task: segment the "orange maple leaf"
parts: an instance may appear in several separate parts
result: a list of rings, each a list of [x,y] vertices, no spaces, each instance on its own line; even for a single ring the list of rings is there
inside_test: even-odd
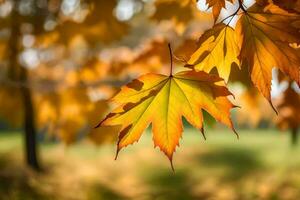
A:
[[[114,127],[119,126],[119,138],[117,146],[117,154],[124,147],[138,141],[145,129],[152,123],[153,138],[155,146],[158,146],[167,156],[172,163],[172,157],[183,131],[182,117],[186,118],[188,122],[198,129],[203,130],[203,120],[202,109],[205,110],[218,121],[226,125],[234,130],[230,116],[230,111],[234,106],[226,96],[232,95],[225,86],[223,81],[220,77],[203,72],[189,71],[183,71],[172,75],[171,72],[169,76],[158,74],[147,74],[142,76],[123,87],[119,93],[111,100],[119,105],[100,123],[98,127],[105,127],[110,126]]]
[[[269,102],[271,102],[271,95],[270,95],[272,75],[272,68],[277,67],[281,71],[299,84],[300,84],[300,69],[299,65],[300,61],[300,53],[299,49],[293,48],[290,44],[295,43],[299,44],[300,40],[299,27],[300,15],[289,13],[275,5],[271,4],[265,7],[258,4],[255,4],[247,10],[239,20],[236,29],[241,47],[240,59],[242,63],[248,65],[251,77],[253,83]]]

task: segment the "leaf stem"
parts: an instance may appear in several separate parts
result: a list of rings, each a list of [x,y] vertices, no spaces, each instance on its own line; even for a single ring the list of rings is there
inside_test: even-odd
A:
[[[246,13],[247,13],[247,10],[246,10],[242,1],[243,0],[238,0],[239,4],[239,8]]]
[[[240,9],[240,6],[235,12],[230,15],[226,17],[222,20],[221,21],[222,24],[223,22],[231,17],[230,21],[229,22],[228,24],[227,22],[227,27],[228,25],[234,17],[236,15],[237,15]]]
[[[236,15],[239,15],[238,11],[239,12],[241,10],[245,13],[247,14],[247,12],[242,1],[243,0],[238,0],[239,4],[239,6],[237,10],[233,13],[230,15],[226,17],[222,20],[221,19],[221,23],[222,23],[226,20],[230,18],[231,18],[227,24],[226,25],[228,26]]]
[[[173,55],[171,45],[169,42],[168,45],[170,56],[170,72],[169,76],[172,77],[173,75]]]

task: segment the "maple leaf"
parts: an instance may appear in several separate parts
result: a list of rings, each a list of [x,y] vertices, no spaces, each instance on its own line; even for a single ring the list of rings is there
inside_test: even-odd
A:
[[[209,8],[212,8],[212,11],[215,22],[217,20],[220,14],[222,8],[225,8],[225,4],[226,4],[225,0],[213,0],[206,0],[206,4],[207,3]],[[227,1],[231,2],[232,4],[233,2],[233,0],[226,0]]]
[[[98,125],[98,127],[117,126],[121,126],[119,134],[119,138],[117,146],[117,155],[121,148],[138,141],[145,129],[152,123],[153,138],[155,146],[158,146],[167,156],[172,163],[172,157],[183,131],[182,118],[184,116],[191,125],[203,131],[203,120],[202,109],[205,110],[218,121],[226,125],[234,130],[230,116],[230,110],[235,106],[228,100],[227,96],[231,94],[222,82],[220,77],[202,72],[191,71],[180,72],[174,75],[170,74],[169,76],[151,73],[142,76],[123,87],[121,91],[111,100],[119,105]]]
[[[227,82],[230,74],[231,68],[231,64],[235,63],[239,66],[238,54],[239,56],[239,48],[236,40],[236,36],[233,28],[229,27],[222,23],[216,25],[211,29],[207,31],[200,37],[199,42],[199,46],[197,50],[193,53],[191,57],[187,63],[187,66],[192,67],[197,71],[202,71],[209,72],[215,67],[216,67],[220,76]]]
[[[288,13],[272,3],[265,7],[255,4],[249,8],[239,20],[236,29],[241,48],[240,59],[242,63],[248,65],[252,81],[257,88],[272,105],[270,92],[271,88],[272,70],[275,67],[279,68],[282,72],[300,84],[300,70],[299,66],[300,60],[300,53],[299,49],[294,48],[289,44],[300,42],[299,31],[299,27],[297,27],[297,23],[299,23],[300,17],[299,15]]]

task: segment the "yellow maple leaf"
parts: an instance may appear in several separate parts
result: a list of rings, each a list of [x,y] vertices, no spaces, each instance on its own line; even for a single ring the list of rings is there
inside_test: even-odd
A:
[[[207,31],[203,34],[199,40],[199,46],[197,50],[193,53],[187,64],[192,67],[197,71],[202,71],[209,72],[215,67],[216,67],[220,76],[227,82],[230,74],[231,68],[231,64],[235,63],[239,66],[238,54],[239,56],[239,48],[236,40],[236,36],[233,28],[229,27],[222,23],[216,25],[211,29]]]
[[[272,3],[265,7],[255,4],[249,8],[239,20],[236,29],[241,47],[240,59],[242,63],[248,65],[252,81],[261,93],[271,102],[271,95],[270,95],[272,75],[272,69],[277,66],[281,71],[299,84],[300,84],[300,69],[299,65],[300,61],[300,50],[294,48],[289,44],[296,43],[300,44],[299,26],[296,24],[300,21],[300,16],[296,14],[292,14],[285,11]]]
[[[234,130],[230,117],[230,109],[234,107],[232,103],[228,100],[227,96],[231,94],[222,82],[220,77],[208,74],[204,72],[184,71],[176,74],[168,76],[157,74],[149,74],[142,76],[123,87],[119,93],[111,100],[120,105],[110,113],[98,126],[116,126],[120,125],[119,139],[117,148],[119,153],[120,149],[139,140],[144,130],[152,123],[153,136],[154,144],[160,148],[168,157],[172,162],[172,157],[183,131],[182,117],[186,118],[188,122],[198,129],[203,130],[203,118],[201,109],[205,110],[218,121],[226,125]]]

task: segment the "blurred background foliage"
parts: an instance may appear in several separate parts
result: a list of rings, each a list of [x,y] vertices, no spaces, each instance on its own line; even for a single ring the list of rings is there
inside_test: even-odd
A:
[[[28,194],[28,199],[52,199],[51,190],[63,199],[77,199],[72,197],[72,192],[77,186],[69,190],[71,197],[65,196],[63,186],[60,192],[51,187],[56,184],[59,171],[54,175],[37,175],[20,168],[18,154],[11,148],[6,147],[14,143],[14,139],[19,140],[19,136],[10,136],[6,130],[24,132],[25,149],[27,162],[31,167],[39,169],[36,141],[42,143],[42,153],[49,150],[50,154],[40,153],[44,156],[54,157],[62,152],[51,146],[59,140],[68,145],[80,140],[84,144],[82,148],[93,148],[85,146],[87,136],[98,144],[115,142],[116,135],[106,134],[100,136],[94,128],[112,106],[107,101],[118,89],[122,85],[142,74],[151,72],[168,73],[170,62],[167,45],[170,42],[177,59],[175,60],[176,70],[180,69],[197,46],[197,41],[203,32],[213,25],[213,16],[204,1],[183,0],[0,0],[0,126],[3,133],[1,137],[1,145],[7,142],[1,161],[0,192],[9,198],[24,199]],[[265,165],[257,155],[264,149],[238,149],[247,144],[242,142],[238,148],[222,149],[232,145],[223,144],[193,157],[193,162],[197,162],[191,167],[183,165],[184,161],[178,161],[180,168],[176,174],[161,170],[152,175],[145,172],[148,164],[138,170],[145,175],[143,182],[153,188],[142,188],[136,191],[132,188],[128,188],[129,193],[149,190],[147,199],[210,199],[223,199],[219,195],[237,195],[233,198],[240,199],[242,191],[249,196],[256,181],[252,179],[240,185],[240,179]],[[293,145],[297,140],[297,133],[300,123],[300,103],[299,88],[276,71],[274,71],[272,94],[279,116],[277,116],[268,103],[251,84],[246,69],[234,66],[230,79],[229,88],[235,95],[234,103],[242,108],[236,108],[233,114],[235,125],[241,129],[273,129],[277,127],[281,130],[290,130]],[[102,191],[98,194],[91,193],[90,199],[127,199],[134,196],[138,199],[143,199],[137,194],[129,196],[123,192],[116,192],[111,182],[100,181],[95,177],[99,182],[89,189]],[[128,167],[152,158],[152,152],[133,152],[142,155],[137,163],[132,157],[128,162],[125,157],[118,165],[124,167],[120,172],[116,165],[107,176],[118,177],[118,181],[137,181],[141,181],[126,174],[126,169],[134,170]],[[223,184],[218,188],[213,185],[222,183],[212,177],[207,177],[200,173],[217,165],[229,177],[222,177],[228,185]],[[95,164],[91,160],[90,165],[104,165],[94,176],[105,176],[105,162],[111,163],[105,154],[96,155],[103,158],[97,160],[92,154]],[[261,184],[267,184],[251,197],[242,199],[255,199],[256,195],[267,195],[267,199],[281,199],[281,197],[272,197],[273,193],[268,191],[268,181],[263,180]],[[68,161],[54,160],[62,163],[65,172],[72,168],[72,163],[87,162],[80,158],[70,157]],[[195,179],[191,174],[198,170],[200,179],[209,179],[206,186],[194,185]],[[299,178],[293,177],[293,183],[279,182],[272,190],[288,187],[289,184],[299,184]],[[207,114],[206,125],[222,131],[223,127],[219,126]],[[228,16],[238,5],[228,4],[227,9],[221,12],[221,17]],[[269,134],[255,134],[256,140],[269,140]],[[297,10],[300,6],[299,1],[291,1],[290,9]],[[90,167],[85,165],[86,169],[81,169],[82,173],[90,178]],[[41,192],[33,185],[43,183],[47,182]],[[271,133],[270,139],[277,145],[285,142],[275,139]],[[79,180],[65,178],[67,182],[62,184],[74,183]],[[267,173],[267,180],[271,181],[275,178],[271,173]],[[202,196],[196,195],[194,188],[200,188]],[[293,190],[287,190],[287,194],[300,195]],[[44,165],[53,165],[52,159],[48,159]],[[244,4],[251,5],[254,1],[248,0]],[[198,143],[190,145],[198,150]],[[151,172],[158,165],[148,167]],[[211,173],[219,177],[217,169]],[[235,187],[241,187],[246,190],[237,191]],[[86,199],[79,195],[78,199]],[[50,197],[42,196],[49,193]],[[139,185],[134,182],[133,187]],[[57,149],[64,148],[59,145]],[[91,150],[86,150],[89,155]]]

